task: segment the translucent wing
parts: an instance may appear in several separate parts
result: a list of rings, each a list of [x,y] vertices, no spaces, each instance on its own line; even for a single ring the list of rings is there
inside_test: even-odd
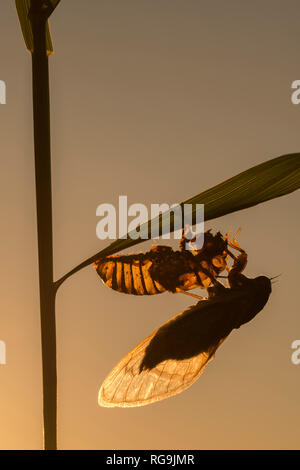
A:
[[[148,344],[152,337],[150,336],[129,353],[123,359],[111,372],[105,380],[99,392],[99,405],[106,407],[133,407],[142,406],[162,400],[180,393],[189,387],[199,378],[205,367],[213,357],[216,350],[222,341],[208,352],[200,354],[190,359],[179,361],[170,359],[158,364],[157,366],[150,370],[144,369],[140,372],[140,367]]]
[[[203,301],[172,318],[125,356],[115,367],[106,378],[99,392],[99,405],[107,407],[129,407],[146,405],[176,395],[191,386],[201,374],[208,363],[214,356],[215,352],[235,326],[235,315],[227,315],[232,306],[232,296],[225,295],[225,299],[221,297]],[[233,299],[235,304],[240,303]]]

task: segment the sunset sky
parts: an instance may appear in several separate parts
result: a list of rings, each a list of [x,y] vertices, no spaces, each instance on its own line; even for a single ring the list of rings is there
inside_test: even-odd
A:
[[[300,78],[300,3],[296,0],[211,1],[197,0],[62,0],[49,21],[55,53],[50,57],[54,257],[55,279],[109,244],[96,238],[96,207],[103,202],[117,205],[119,195],[127,195],[129,204],[173,203],[180,202],[250,167],[277,156],[300,151],[300,106],[291,103],[292,82]],[[195,302],[186,296],[168,293],[150,297],[135,297],[115,292],[104,286],[91,265],[69,279],[59,289],[56,302],[58,353],[58,446],[64,449],[299,449],[300,367],[291,363],[292,342],[300,337],[298,260],[300,228],[299,208],[300,192],[205,223],[205,228],[224,233],[242,227],[238,242],[248,252],[249,260],[245,274],[252,277],[262,274],[272,277],[281,273],[265,308],[254,320],[230,335],[198,381],[180,395],[146,407],[127,409],[100,408],[97,402],[98,391],[105,377],[123,356],[169,318]],[[0,8],[0,79],[6,82],[6,104],[0,104],[1,166],[0,178],[1,192],[1,295],[0,340],[6,342],[7,364],[0,367],[0,449],[42,449],[42,384],[32,118],[31,57],[25,48],[13,0],[2,0]],[[129,252],[148,250],[153,244],[148,240]]]

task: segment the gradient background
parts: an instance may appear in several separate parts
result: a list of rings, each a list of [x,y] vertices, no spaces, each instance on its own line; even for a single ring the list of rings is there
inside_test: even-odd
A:
[[[173,203],[182,201],[254,165],[282,154],[300,151],[300,107],[291,103],[291,82],[300,78],[300,5],[298,0],[211,1],[177,0],[152,1],[148,0],[63,0],[50,20],[55,53],[50,58],[51,86],[54,238],[56,279],[108,244],[96,238],[96,207],[102,202],[117,203],[119,194],[127,194],[129,203]],[[91,266],[79,272],[62,286],[57,297],[59,447],[63,449],[282,449],[299,448],[300,367],[291,363],[291,342],[300,337],[299,298],[299,213],[300,193],[293,194],[207,223],[205,227],[223,231],[244,227],[238,239],[249,255],[247,275],[265,274],[273,276],[283,272],[264,311],[254,321],[231,334],[203,375],[190,389],[175,397],[150,406],[133,409],[104,409],[97,405],[98,390],[107,373],[131,349],[167,319],[193,303],[187,296],[168,294],[146,298],[137,298],[116,293],[103,285]],[[0,449],[36,449],[42,447],[42,414],[41,361],[31,95],[31,58],[25,49],[13,0],[1,1],[0,78],[7,84],[7,105],[0,105],[1,159],[1,299],[0,338],[7,344],[7,365],[0,367]],[[138,246],[136,251],[149,249],[150,241]]]

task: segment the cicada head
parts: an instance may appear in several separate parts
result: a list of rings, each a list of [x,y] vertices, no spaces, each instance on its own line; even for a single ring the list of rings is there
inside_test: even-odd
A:
[[[257,290],[261,295],[266,294],[264,295],[268,298],[272,290],[271,283],[271,279],[265,276],[259,276],[255,278],[251,281],[255,284]]]

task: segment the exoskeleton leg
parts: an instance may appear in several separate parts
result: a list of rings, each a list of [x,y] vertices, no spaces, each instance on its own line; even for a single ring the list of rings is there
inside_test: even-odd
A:
[[[240,252],[240,253],[237,257],[228,251],[230,255],[234,260],[234,261],[233,265],[229,271],[228,277],[228,281],[231,288],[235,285],[239,285],[241,280],[242,280],[243,275],[241,274],[244,270],[247,264],[247,254],[239,245],[236,240],[237,235],[241,229],[239,229],[239,230],[234,238],[231,243],[228,239],[228,245]]]
[[[177,289],[176,291],[179,293],[185,294],[186,295],[191,296],[199,300],[207,300],[207,298],[205,297],[190,293],[191,292],[187,292],[178,288]]]

